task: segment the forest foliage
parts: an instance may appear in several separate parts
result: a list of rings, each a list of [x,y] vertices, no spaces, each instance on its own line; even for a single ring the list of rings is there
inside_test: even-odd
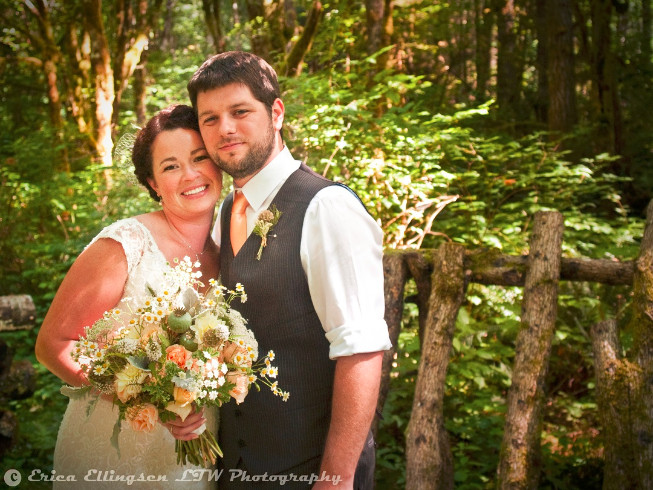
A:
[[[154,204],[130,176],[127,157],[130,138],[147,117],[171,103],[188,102],[185,85],[196,68],[213,52],[231,49],[254,51],[268,59],[280,75],[286,109],[285,140],[294,155],[322,173],[355,189],[384,230],[387,249],[432,248],[450,240],[471,248],[495,248],[509,254],[526,254],[534,212],[556,209],[565,216],[564,255],[598,258],[635,259],[643,229],[643,211],[651,196],[653,172],[648,164],[651,152],[651,14],[650,1],[466,0],[439,2],[412,0],[321,1],[299,0],[178,1],[146,0],[77,0],[73,2],[6,0],[0,8],[0,214],[1,294],[31,294],[37,306],[37,327],[71,262],[100,229],[116,219],[154,209]],[[457,322],[452,361],[448,369],[445,411],[453,451],[457,489],[491,488],[494,484],[520,310],[521,289],[471,285]],[[595,384],[588,331],[592,323],[611,316],[626,326],[631,302],[628,289],[561,282],[558,322],[546,392],[547,400],[542,436],[541,488],[600,488],[602,475],[602,443],[594,393]],[[392,386],[379,427],[377,469],[379,488],[391,488],[405,481],[404,441],[419,358],[414,284],[409,285]],[[2,402],[21,416],[21,434],[13,450],[4,457],[5,467],[48,469],[65,400],[58,392],[60,382],[37,364],[32,353],[37,330],[2,335],[20,358],[33,360],[40,376],[37,392],[26,400]],[[629,331],[623,329],[624,347],[629,348]]]

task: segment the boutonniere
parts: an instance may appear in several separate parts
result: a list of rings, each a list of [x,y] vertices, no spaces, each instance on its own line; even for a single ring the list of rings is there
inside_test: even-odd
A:
[[[263,211],[259,214],[252,232],[261,237],[261,244],[257,254],[257,260],[261,259],[263,249],[267,244],[267,236],[279,219],[282,213],[277,209],[275,205],[273,205],[268,209]]]

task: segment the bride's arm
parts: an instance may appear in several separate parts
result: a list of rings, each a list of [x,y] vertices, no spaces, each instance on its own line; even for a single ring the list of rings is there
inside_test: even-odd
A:
[[[35,350],[38,361],[66,383],[77,386],[85,383],[85,379],[78,365],[69,356],[74,344],[83,333],[85,326],[90,326],[102,316],[104,312],[113,308],[121,299],[127,278],[127,262],[122,246],[113,239],[99,239],[80,254],[71,267],[55,296],[38,334]]]

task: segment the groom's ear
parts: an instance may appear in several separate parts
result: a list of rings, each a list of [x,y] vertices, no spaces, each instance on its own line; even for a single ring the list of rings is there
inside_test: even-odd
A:
[[[280,98],[276,98],[272,105],[272,117],[273,127],[278,131],[280,131],[283,125],[285,110],[284,105]]]

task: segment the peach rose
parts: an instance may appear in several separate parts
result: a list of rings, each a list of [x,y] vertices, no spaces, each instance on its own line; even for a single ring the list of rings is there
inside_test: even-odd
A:
[[[166,359],[175,363],[184,370],[186,362],[193,354],[183,346],[176,344],[169,346],[166,350]]]
[[[190,370],[196,373],[200,373],[202,370],[202,366],[199,365],[198,359],[192,358],[192,363],[190,367]]]
[[[155,323],[150,323],[145,325],[141,331],[141,335],[140,337],[141,341],[144,345],[148,343],[149,340],[153,335],[156,340],[159,340],[159,336],[164,333],[159,324]]]
[[[168,403],[165,409],[179,415],[183,421],[192,412],[193,408],[192,403],[196,398],[196,393],[188,391],[188,390],[175,386],[173,392],[174,401]]]
[[[248,375],[240,371],[231,371],[226,374],[226,380],[227,382],[235,384],[228,393],[233,397],[237,404],[239,404],[243,402],[248,393],[249,383]]]
[[[127,417],[133,430],[139,432],[152,432],[155,428],[159,418],[157,408],[151,404],[147,404],[128,410]]]
[[[222,351],[222,355],[224,362],[235,365],[239,367],[251,367],[252,362],[246,349],[242,346],[237,343],[233,342],[228,342]]]
[[[196,398],[196,392],[191,392],[183,388],[175,386],[173,392],[173,396],[176,403],[182,406],[193,402]]]

